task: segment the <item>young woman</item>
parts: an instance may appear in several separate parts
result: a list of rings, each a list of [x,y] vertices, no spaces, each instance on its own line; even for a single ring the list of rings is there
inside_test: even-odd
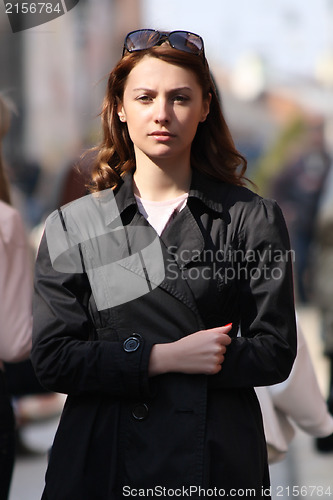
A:
[[[296,339],[291,262],[288,234],[280,210],[273,201],[263,199],[243,186],[246,160],[236,151],[218,101],[205,56],[203,42],[198,35],[181,31],[164,33],[153,30],[139,30],[126,35],[123,56],[110,75],[102,113],[104,140],[98,149],[91,180],[92,194],[69,204],[49,217],[37,260],[32,359],[40,381],[51,390],[69,394],[52,449],[43,499],[115,499],[138,496],[199,498],[210,489],[222,495],[244,496],[244,490],[251,490],[251,497],[268,497],[269,478],[261,412],[253,387],[281,382],[289,375],[296,351]]]

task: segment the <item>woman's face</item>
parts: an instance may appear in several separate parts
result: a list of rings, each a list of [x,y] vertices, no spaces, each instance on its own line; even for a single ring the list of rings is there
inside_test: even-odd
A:
[[[203,100],[202,90],[193,72],[153,57],[145,56],[132,70],[127,79],[124,90],[123,101],[118,107],[118,113],[120,120],[126,122],[130,137],[133,142],[137,161],[141,158],[147,157],[158,163],[158,159],[168,159],[174,163],[181,160],[189,162],[191,146],[198,124],[206,119],[209,111],[209,100]]]

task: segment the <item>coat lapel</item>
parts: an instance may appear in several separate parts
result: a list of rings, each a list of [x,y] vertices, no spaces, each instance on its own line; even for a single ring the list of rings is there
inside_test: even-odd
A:
[[[127,275],[127,285],[137,283],[147,293],[158,286],[172,296],[183,303],[197,314],[198,312],[192,293],[183,274],[183,268],[186,263],[182,256],[190,253],[193,248],[202,251],[204,243],[201,233],[195,222],[191,213],[187,207],[178,214],[161,238],[158,235],[141,214],[136,213],[130,223],[123,227],[123,236],[127,243],[122,245],[122,255],[118,255],[117,266],[125,272],[132,273]],[[180,233],[186,239],[179,238]],[[190,226],[195,229],[190,230]]]
[[[195,299],[184,273],[185,266],[189,264],[195,255],[201,254],[204,248],[204,239],[196,221],[187,205],[175,218],[162,234],[160,239],[164,255],[165,269],[166,269],[165,278],[160,286],[180,300],[190,308],[198,315],[199,314]]]

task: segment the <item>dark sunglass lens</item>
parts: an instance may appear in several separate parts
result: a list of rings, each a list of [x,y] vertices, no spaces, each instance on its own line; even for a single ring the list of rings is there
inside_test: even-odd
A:
[[[126,47],[128,51],[132,51],[141,50],[153,47],[158,41],[160,37],[159,32],[152,30],[141,30],[130,33],[127,37],[126,40]]]
[[[191,33],[181,32],[174,32],[169,35],[169,40],[172,46],[175,48],[198,55],[202,51],[203,47],[202,39],[197,35]]]

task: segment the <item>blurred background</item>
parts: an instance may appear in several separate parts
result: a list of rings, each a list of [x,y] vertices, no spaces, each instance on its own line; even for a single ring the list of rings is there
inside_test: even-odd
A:
[[[82,185],[73,172],[73,166],[85,149],[100,140],[100,111],[108,74],[121,55],[124,36],[130,30],[145,27],[167,30],[181,29],[196,32],[204,38],[206,54],[222,98],[223,108],[237,147],[249,159],[248,176],[254,183],[259,194],[277,199],[284,212],[296,254],[295,281],[297,307],[310,348],[323,396],[329,396],[332,353],[327,351],[322,327],[327,323],[327,305],[331,300],[333,291],[318,289],[316,277],[321,273],[333,283],[332,264],[321,270],[323,245],[326,253],[332,251],[333,241],[323,242],[322,237],[333,232],[333,221],[326,229],[320,218],[325,204],[326,221],[333,212],[333,192],[331,168],[333,149],[333,0],[281,0],[274,2],[263,0],[170,0],[163,2],[152,0],[81,0],[68,13],[43,25],[13,34],[2,1],[0,5],[0,93],[10,101],[13,113],[10,131],[4,140],[3,148],[15,206],[21,211],[34,251],[38,243],[41,226],[46,216],[58,206],[83,193]],[[39,498],[43,482],[47,451],[55,430],[54,420],[41,422],[35,414],[22,432],[22,438],[32,453],[19,455],[14,475],[11,500],[27,500]],[[273,479],[279,483],[331,485],[333,494],[333,453],[318,453],[311,437],[298,434],[287,459],[273,469]],[[326,297],[319,301],[321,291]]]

